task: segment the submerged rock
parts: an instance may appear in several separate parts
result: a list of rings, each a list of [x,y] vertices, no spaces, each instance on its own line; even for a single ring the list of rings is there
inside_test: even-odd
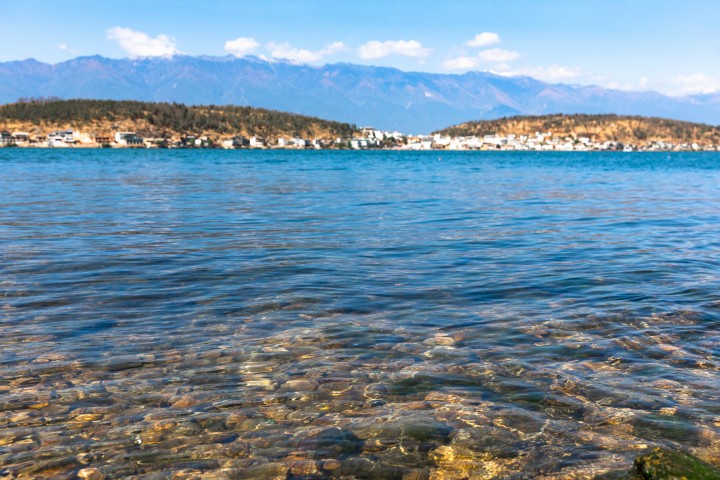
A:
[[[521,469],[518,458],[510,459],[503,459],[497,458],[490,454],[479,452],[457,445],[443,445],[430,452],[429,456],[434,465],[428,480],[451,480],[504,478]]]
[[[687,453],[657,448],[652,451],[635,459],[633,468],[630,472],[616,471],[610,472],[594,477],[594,480],[714,480],[720,480],[720,469],[701,460]]]
[[[330,428],[319,428],[299,432],[291,438],[289,444],[293,449],[307,452],[311,452],[313,457],[318,457],[333,458],[338,455],[347,455],[359,453],[362,449],[363,441],[350,431],[339,428],[334,427]]]
[[[650,453],[639,457],[635,461],[635,468],[642,478],[649,480],[681,479],[683,478],[697,480],[716,480],[720,479],[720,469],[713,466],[697,458],[685,453],[657,448]]]
[[[84,468],[79,470],[77,474],[78,478],[85,480],[104,480],[108,477],[101,472],[101,471],[96,468]]]

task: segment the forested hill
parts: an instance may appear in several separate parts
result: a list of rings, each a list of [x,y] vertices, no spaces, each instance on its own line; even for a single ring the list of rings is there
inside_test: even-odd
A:
[[[270,139],[281,137],[318,138],[334,139],[338,137],[351,137],[356,130],[354,125],[276,111],[249,107],[225,106],[190,106],[174,103],[157,103],[130,101],[33,99],[0,106],[0,130],[44,131],[50,129],[72,128],[92,134],[121,130],[138,132],[141,136],[157,137],[189,134],[215,136],[258,136]]]
[[[703,124],[694,123],[658,118],[631,116],[605,115],[579,115],[520,116],[503,118],[494,120],[468,122],[444,129],[436,133],[457,137],[496,135],[505,136],[514,134],[531,136],[538,132],[543,133],[551,132],[556,137],[586,137],[598,142],[613,141],[628,144],[643,144],[655,142],[713,144],[720,145],[720,128]]]

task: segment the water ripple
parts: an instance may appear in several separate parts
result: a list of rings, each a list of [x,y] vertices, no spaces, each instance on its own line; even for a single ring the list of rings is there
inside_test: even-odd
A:
[[[218,478],[434,478],[581,477],[627,468],[637,454],[657,444],[687,449],[712,463],[720,464],[720,189],[720,157],[714,154],[442,154],[371,152],[32,151],[0,150],[0,474],[15,477],[104,474],[110,476],[214,476]]]

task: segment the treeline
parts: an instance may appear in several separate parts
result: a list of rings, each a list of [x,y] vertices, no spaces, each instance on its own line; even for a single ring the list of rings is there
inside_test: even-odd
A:
[[[599,142],[610,141],[638,144],[659,141],[678,143],[691,143],[720,144],[720,128],[702,124],[652,117],[626,116],[607,114],[600,115],[584,114],[506,117],[494,120],[472,121],[444,129],[436,133],[457,137],[463,136],[507,135],[511,134],[532,136],[537,132],[552,132],[554,136],[589,137]]]
[[[90,125],[97,127],[111,129],[114,124],[132,124],[139,133],[145,135],[160,135],[170,133],[183,134],[187,133],[229,135],[241,134],[268,137],[288,136],[305,138],[322,136],[351,137],[357,129],[354,125],[259,108],[232,106],[188,106],[176,103],[156,103],[133,101],[93,100],[64,100],[53,98],[21,99],[17,103],[0,106],[0,123],[15,122],[47,125],[76,124],[78,129]]]

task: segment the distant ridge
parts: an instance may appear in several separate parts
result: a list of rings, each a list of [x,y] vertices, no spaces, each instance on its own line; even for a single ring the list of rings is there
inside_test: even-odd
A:
[[[216,137],[233,135],[250,137],[255,136],[271,139],[282,137],[291,137],[334,140],[339,137],[351,137],[356,130],[354,125],[264,109],[228,106],[190,106],[174,103],[102,100],[78,100],[34,99],[7,105],[0,106],[0,129],[43,132],[49,129],[65,128],[81,130],[92,136],[120,130],[131,131],[147,137],[163,137],[190,134]]]
[[[531,136],[538,132],[543,133],[552,132],[554,137],[585,137],[597,142],[615,142],[638,145],[661,142],[678,144],[682,143],[708,145],[720,145],[720,128],[703,124],[651,117],[612,115],[589,115],[583,114],[565,115],[559,114],[542,116],[522,116],[508,117],[495,120],[483,120],[467,122],[437,131],[439,134],[456,137],[463,137],[493,135],[522,135]]]
[[[483,72],[470,72],[463,74],[439,74],[401,71],[391,68],[345,64],[314,66],[250,57],[198,57],[179,55],[170,58],[110,59],[99,56],[81,57],[53,65],[31,60],[0,63],[0,103],[12,103],[23,97],[47,97],[126,100],[157,102],[178,102],[190,105],[244,105],[288,112],[412,134],[426,133],[471,119],[491,119],[515,115],[541,115],[557,113],[616,114],[653,116],[720,125],[720,95],[714,94],[675,98],[652,92],[628,92],[581,85],[551,84],[528,77],[505,77]]]

